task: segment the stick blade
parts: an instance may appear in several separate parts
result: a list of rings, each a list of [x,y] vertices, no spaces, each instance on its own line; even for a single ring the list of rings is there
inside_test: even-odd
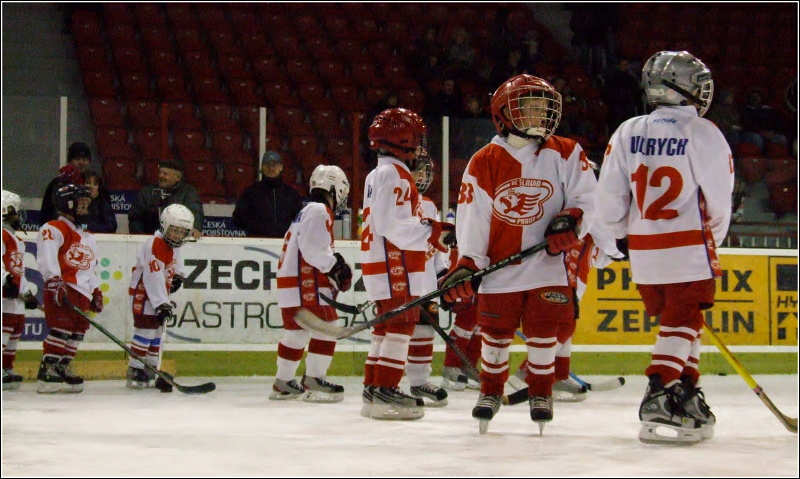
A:
[[[784,426],[791,432],[797,434],[798,432],[798,419],[796,418],[792,418],[784,416]]]
[[[194,386],[186,386],[175,384],[177,390],[183,393],[188,394],[203,394],[216,390],[216,385],[212,382],[206,383]]]
[[[588,384],[589,388],[588,389],[592,391],[608,391],[616,389],[622,387],[625,383],[624,377],[618,377],[607,381],[602,381]]]
[[[347,328],[340,327],[332,322],[325,321],[320,318],[305,308],[300,308],[294,319],[297,324],[307,330],[334,337],[339,338],[347,336]]]

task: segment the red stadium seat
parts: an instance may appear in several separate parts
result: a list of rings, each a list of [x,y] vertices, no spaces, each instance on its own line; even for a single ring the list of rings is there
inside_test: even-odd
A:
[[[279,106],[274,109],[276,121],[287,131],[292,135],[309,135],[313,134],[310,124],[305,122],[305,115],[303,111],[298,108]]]
[[[178,63],[175,54],[169,50],[154,50],[150,56],[150,69],[153,75],[157,77],[173,75],[174,76],[182,74],[182,69]]]
[[[167,104],[168,109],[169,123],[171,128],[178,131],[183,130],[198,130],[203,128],[202,123],[196,114],[194,105],[187,102],[172,102]]]
[[[140,129],[145,128],[160,128],[161,122],[158,103],[150,101],[129,101],[127,104],[128,115],[134,128]]]
[[[158,89],[163,100],[170,102],[179,102],[188,101],[190,98],[186,88],[182,77],[178,75],[167,75],[169,76],[158,77],[157,80]]]
[[[327,141],[326,148],[326,156],[339,165],[349,165],[352,160],[352,147],[350,141],[345,138],[331,138]]]
[[[253,61],[253,70],[258,78],[262,83],[277,82],[285,81],[288,77],[280,63],[278,57],[274,56],[266,56],[262,57],[256,58]]]
[[[256,168],[252,164],[248,165],[233,163],[225,163],[223,171],[227,195],[232,198],[239,198],[246,188],[255,183],[257,177],[256,172]]]
[[[232,10],[230,13],[232,23],[234,30],[240,34],[240,39],[244,42],[244,36],[246,35],[259,34],[260,28],[257,19],[254,13],[246,11]]]
[[[289,148],[293,153],[305,170],[307,165],[308,160],[317,156],[318,143],[315,137],[302,135],[303,136],[291,136],[289,140]]]
[[[243,135],[238,130],[234,131],[221,131],[213,133],[212,138],[213,149],[218,155],[225,156],[244,151],[243,146]]]
[[[204,148],[206,143],[205,133],[199,130],[182,130],[174,133],[174,140],[176,148],[181,152],[197,150]]]
[[[141,33],[143,42],[146,49],[151,52],[158,50],[166,50],[171,51],[175,49],[169,37],[169,33],[165,25],[151,25],[147,24],[141,28]]]
[[[241,79],[237,80],[229,81],[228,86],[235,105],[264,105],[265,101],[258,92],[258,85],[253,80],[245,79]]]
[[[103,169],[105,185],[108,190],[115,191],[138,191],[141,187],[140,183],[136,180],[137,164],[136,160],[129,158],[106,158],[103,162]]]
[[[136,19],[133,13],[129,8],[128,4],[122,3],[107,3],[103,5],[103,13],[105,20],[108,25],[122,24],[131,25],[135,25]]]
[[[164,157],[162,147],[162,137],[160,129],[154,128],[146,128],[134,132],[134,140],[142,155],[142,158],[147,160],[154,159],[160,159]]]
[[[364,111],[367,109],[366,105],[358,96],[356,89],[353,86],[343,85],[331,87],[331,95],[335,103],[341,110],[350,112],[355,111]]]
[[[136,158],[135,153],[128,142],[128,132],[125,128],[103,127],[97,127],[95,137],[98,150],[102,158],[118,158],[122,157],[127,158]]]
[[[390,44],[384,41],[376,41],[370,43],[367,48],[368,53],[376,59],[377,61],[384,62],[393,56],[394,47]]]
[[[84,86],[89,97],[115,97],[116,93],[114,85],[113,75],[109,72],[103,71],[96,71],[94,72],[84,72],[83,76]]]
[[[183,52],[188,52],[192,51],[203,50],[206,48],[199,31],[193,28],[185,28],[181,29],[178,29],[173,32],[179,49]]]
[[[183,55],[185,64],[192,79],[216,76],[217,72],[212,63],[209,55],[206,50],[196,50]]]
[[[299,99],[294,92],[294,90],[290,84],[281,82],[272,82],[264,85],[264,94],[271,105],[278,106],[299,106],[300,102]]]
[[[222,89],[216,76],[211,77],[195,78],[193,81],[196,98],[199,103],[207,104],[212,103],[228,103],[228,98]]]
[[[246,61],[244,57],[237,55],[218,55],[218,62],[219,68],[225,78],[229,80],[234,79],[249,79],[251,76],[250,72],[247,70]]]
[[[144,58],[141,53],[137,48],[122,47],[114,49],[114,56],[117,69],[122,73],[141,73],[146,75],[147,70]]]
[[[249,58],[256,58],[274,54],[274,50],[264,35],[257,32],[250,32],[252,33],[241,34],[240,39],[243,48]]]
[[[102,71],[111,72],[111,65],[107,59],[105,47],[96,45],[85,45],[77,47],[76,52],[82,71]]]
[[[273,35],[272,42],[277,52],[279,52],[284,58],[305,58],[309,56],[303,47],[299,38],[291,35],[291,32],[284,32],[286,33]]]
[[[296,83],[309,83],[317,80],[316,74],[314,73],[313,66],[310,61],[302,58],[294,58],[287,60],[287,72],[290,78]]]
[[[184,166],[190,165],[194,163],[209,164],[207,163],[213,164],[214,158],[212,151],[206,148],[199,148],[197,149],[186,149],[182,151],[179,150],[179,154],[185,165]]]
[[[105,41],[102,32],[101,23],[97,14],[93,12],[84,10],[76,10],[72,16],[71,30],[74,38],[77,45],[81,46],[90,45],[103,45]]]
[[[354,64],[351,67],[351,77],[355,83],[363,87],[368,87],[374,85],[376,82],[376,71],[374,63],[370,62],[364,62],[360,63]]]
[[[216,29],[208,32],[209,40],[211,44],[219,55],[223,55],[236,52],[238,54],[239,49],[235,41],[235,37],[232,31],[228,29]]]
[[[765,152],[768,158],[782,158],[788,156],[789,152],[786,144],[778,143],[767,141],[765,145]]]
[[[391,44],[400,46],[405,44],[408,42],[409,36],[408,28],[405,23],[397,21],[391,21],[387,23],[384,33],[385,37]]]
[[[740,176],[748,183],[752,183],[761,180],[766,172],[766,166],[767,164],[765,159],[758,156],[745,156],[737,158],[737,170]]]
[[[196,6],[197,16],[202,26],[209,30],[228,27],[228,23],[225,17],[223,9],[219,6],[214,4],[201,3]]]
[[[153,3],[136,3],[134,6],[134,13],[139,25],[142,29],[147,26],[153,26],[166,27],[166,17],[161,5]]]
[[[150,87],[150,80],[146,73],[125,73],[120,75],[120,79],[122,88],[123,96],[128,100],[145,100],[153,98],[153,94]]]
[[[256,105],[250,105],[246,106],[239,106],[238,111],[239,117],[243,130],[250,135],[254,142],[257,138],[259,127],[259,110],[260,106]],[[266,128],[268,134],[275,134],[278,130],[278,126],[274,119],[274,115],[270,115],[268,110]]]
[[[350,39],[343,39],[337,43],[334,49],[341,57],[351,62],[361,57],[363,50],[363,45],[358,40]]]
[[[223,154],[219,152],[218,157],[223,166],[234,165],[253,166],[255,163],[255,153],[240,150]]]
[[[334,110],[312,110],[309,115],[311,122],[317,132],[320,133],[330,134],[330,132],[338,130],[341,128],[338,113]]]
[[[769,207],[776,215],[781,216],[788,213],[793,213],[797,212],[797,203],[798,199],[797,194],[797,186],[796,182],[791,182],[793,183],[775,185],[769,189]]]
[[[312,108],[317,108],[317,106],[325,102],[325,89],[322,84],[314,83],[307,83],[296,86],[301,100],[307,105]]]
[[[424,111],[425,105],[425,96],[423,91],[415,88],[403,89],[399,91],[398,98],[399,104],[406,108],[410,109],[416,112]]]
[[[176,29],[196,28],[200,26],[191,8],[190,4],[168,3],[166,6],[167,17]]]
[[[337,55],[335,51],[332,47],[329,39],[324,36],[316,36],[306,40],[306,48],[314,59],[318,61],[329,60],[334,60]]]
[[[90,110],[95,126],[101,126],[116,127],[120,128],[124,127],[124,121],[121,110],[120,104],[113,98],[90,98],[89,103]]]
[[[374,108],[385,100],[389,93],[389,88],[380,86],[376,86],[374,87],[368,87],[365,94],[365,99],[367,104],[370,108]]]
[[[200,106],[200,109],[203,117],[209,130],[216,131],[236,131],[239,129],[236,122],[233,118],[231,106],[224,104],[215,103],[213,104],[204,104]]]
[[[317,64],[320,76],[330,85],[333,86],[353,83],[345,71],[344,64],[335,60],[324,60]]]
[[[324,21],[326,30],[333,39],[344,39],[352,36],[352,30],[347,20],[339,15],[327,15]]]
[[[140,48],[136,36],[136,31],[132,25],[119,24],[117,25],[109,26],[107,33],[110,40],[111,44],[114,49],[125,48]]]

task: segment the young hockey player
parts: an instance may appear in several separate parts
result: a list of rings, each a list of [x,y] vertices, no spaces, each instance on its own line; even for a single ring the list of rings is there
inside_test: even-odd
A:
[[[24,309],[35,309],[39,303],[28,289],[28,283],[25,278],[25,270],[23,260],[25,252],[25,243],[16,236],[22,221],[21,199],[16,193],[2,189],[2,284],[2,332],[2,390],[17,390],[21,384],[23,377],[13,371],[17,344],[24,330],[25,318]]]
[[[183,276],[179,250],[194,226],[194,215],[187,207],[176,203],[164,208],[160,216],[160,229],[146,240],[139,249],[129,288],[134,325],[133,336],[130,347],[133,352],[154,368],[158,368],[159,364],[161,344],[165,322],[172,316],[173,306],[169,299],[169,295],[176,292],[182,284]],[[126,378],[126,387],[134,389],[141,389],[149,386],[155,375],[145,368],[139,359],[130,357]],[[171,386],[159,377],[154,385],[163,391],[171,391]]]
[[[710,70],[696,57],[685,51],[660,51],[651,56],[643,66],[641,82],[649,104],[655,106],[653,112],[624,121],[611,137],[601,169],[596,195],[597,219],[618,239],[627,238],[633,279],[650,315],[660,315],[660,326],[650,365],[645,372],[650,380],[638,413],[642,424],[639,436],[643,442],[695,442],[712,435],[715,420],[697,384],[699,378],[700,336],[704,321],[701,310],[713,307],[716,277],[722,275],[715,247],[725,239],[730,221],[734,171],[730,149],[722,133],[713,123],[702,118],[712,102],[714,84]],[[678,434],[667,436],[656,433],[658,425],[673,429]]]
[[[438,304],[435,300],[425,303],[420,312],[420,318],[414,329],[409,345],[408,359],[405,370],[410,386],[411,395],[424,400],[426,406],[433,407],[442,407],[447,405],[447,391],[429,382],[433,355],[434,328],[429,323],[434,321],[438,322]],[[420,214],[422,218],[436,219],[440,216],[438,209],[433,201],[424,194],[433,182],[433,161],[428,157],[423,157],[418,159],[416,167],[412,173],[419,195]],[[438,289],[436,271],[447,270],[449,264],[448,255],[429,245],[426,255],[426,264],[425,271],[427,276],[426,293]]]
[[[376,301],[379,315],[393,309],[427,293],[426,256],[429,244],[445,253],[451,240],[453,225],[418,217],[419,196],[411,170],[420,156],[427,156],[423,144],[426,127],[418,114],[403,108],[392,108],[383,111],[375,117],[368,130],[371,149],[378,151],[377,166],[368,175],[365,182],[363,206],[364,210],[361,250],[363,280],[370,300]],[[362,415],[378,419],[417,419],[423,416],[423,400],[403,393],[398,388],[407,358],[410,339],[419,317],[419,309],[413,308],[374,326],[365,369]]]
[[[37,239],[37,262],[44,281],[44,298],[45,318],[49,331],[43,343],[43,354],[37,378],[38,382],[37,393],[69,392],[78,393],[83,391],[84,379],[73,372],[71,362],[90,324],[82,315],[73,310],[73,306],[83,311],[101,312],[103,308],[103,297],[95,270],[98,262],[96,255],[96,243],[92,235],[83,229],[82,224],[91,201],[89,189],[83,185],[67,184],[57,189],[52,197],[59,215],[57,219],[49,221],[40,228]]]
[[[319,297],[320,293],[334,299],[333,290],[346,291],[351,287],[352,271],[340,253],[335,253],[333,231],[334,211],[346,208],[349,189],[348,179],[340,167],[333,165],[318,165],[311,174],[309,188],[310,200],[298,213],[285,235],[277,276],[278,300],[283,320],[284,334],[278,345],[277,374],[269,398],[275,400],[295,398],[302,395],[303,400],[311,402],[337,402],[343,399],[344,387],[327,381],[326,374],[333,357],[336,344],[336,338],[315,332],[310,333],[299,326],[294,319],[300,308],[305,308],[323,320],[334,321],[338,319],[335,309]],[[295,374],[306,345],[308,349],[306,360],[306,371],[300,383],[295,380]]]
[[[574,307],[562,255],[576,245],[587,229],[592,210],[592,195],[596,182],[582,148],[573,140],[553,135],[561,118],[561,95],[546,80],[526,74],[511,77],[497,88],[491,102],[492,116],[498,135],[471,158],[464,173],[458,200],[456,228],[460,259],[440,283],[445,288],[478,270],[545,240],[548,248],[484,277],[478,291],[478,320],[483,336],[482,353],[481,394],[472,414],[479,422],[481,432],[486,432],[489,422],[499,409],[508,372],[509,346],[520,323],[527,339],[530,418],[542,428],[553,418],[552,389],[559,324],[573,322]],[[444,301],[471,300],[474,293],[472,283],[466,282],[445,292]]]

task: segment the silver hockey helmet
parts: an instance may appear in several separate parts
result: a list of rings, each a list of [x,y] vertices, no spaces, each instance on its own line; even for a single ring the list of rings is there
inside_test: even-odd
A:
[[[643,66],[642,73],[641,85],[646,94],[648,103],[654,105],[683,105],[694,104],[698,109],[698,114],[702,117],[709,109],[713,96],[714,84],[710,70],[702,61],[687,51],[661,51],[652,55]]]

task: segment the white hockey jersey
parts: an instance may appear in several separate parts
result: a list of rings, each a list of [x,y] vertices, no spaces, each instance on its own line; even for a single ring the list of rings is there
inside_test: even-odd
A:
[[[466,168],[460,189],[456,217],[456,229],[459,255],[473,259],[478,268],[483,268],[531,246],[545,241],[544,233],[552,218],[565,208],[580,208],[584,212],[578,236],[582,237],[590,226],[593,213],[593,192],[596,181],[584,152],[576,141],[552,135],[538,151],[535,141],[517,150],[502,137],[496,135],[491,142],[473,155]],[[524,259],[520,263],[507,266],[486,276],[480,286],[479,293],[500,293],[521,291],[548,286],[568,286],[567,277],[562,256],[550,256],[543,250]]]
[[[279,306],[283,308],[305,305],[329,304],[319,297],[320,292],[332,299],[333,284],[325,274],[331,270],[336,262],[333,249],[334,241],[333,231],[334,215],[326,205],[316,202],[309,202],[300,211],[285,234],[277,275],[277,296]]]
[[[437,273],[448,269],[450,265],[449,256],[449,252],[445,253],[438,250],[432,244],[428,243],[428,248],[426,252],[425,281],[425,287],[426,293],[438,289]],[[429,218],[439,221],[439,212],[435,203],[429,198],[420,194],[420,216],[423,218]]]
[[[412,174],[403,162],[390,156],[379,155],[377,166],[367,176],[364,189],[361,249],[362,275],[369,300],[381,300],[404,294],[419,296],[428,293],[425,269],[431,226],[422,223],[419,214],[419,195]]]
[[[47,222],[39,230],[37,240],[37,260],[38,268],[45,282],[54,276],[60,276],[66,284],[91,300],[93,290],[99,286],[100,282],[95,271],[98,261],[96,254],[97,247],[93,236],[61,215],[58,219]]]
[[[618,239],[627,236],[633,281],[640,284],[669,284],[707,279],[719,274],[719,263],[714,248],[725,239],[731,215],[734,174],[731,152],[723,135],[713,123],[698,116],[694,106],[672,106],[658,108],[648,115],[635,117],[623,122],[612,136],[602,166],[596,194],[597,221],[602,222]]]
[[[2,279],[0,283],[0,288],[5,284],[7,275],[11,275],[16,278],[19,283],[20,297],[28,290],[28,284],[25,278],[24,263],[25,246],[23,241],[18,238],[13,230],[6,228],[2,228]],[[8,298],[2,297],[2,309],[3,313],[14,314],[24,314],[24,302],[18,298]]]
[[[129,293],[132,297],[134,314],[155,315],[157,307],[169,302],[169,292],[174,274],[183,276],[182,263],[180,257],[179,248],[173,248],[164,240],[161,232],[157,231],[140,246],[129,286]]]

